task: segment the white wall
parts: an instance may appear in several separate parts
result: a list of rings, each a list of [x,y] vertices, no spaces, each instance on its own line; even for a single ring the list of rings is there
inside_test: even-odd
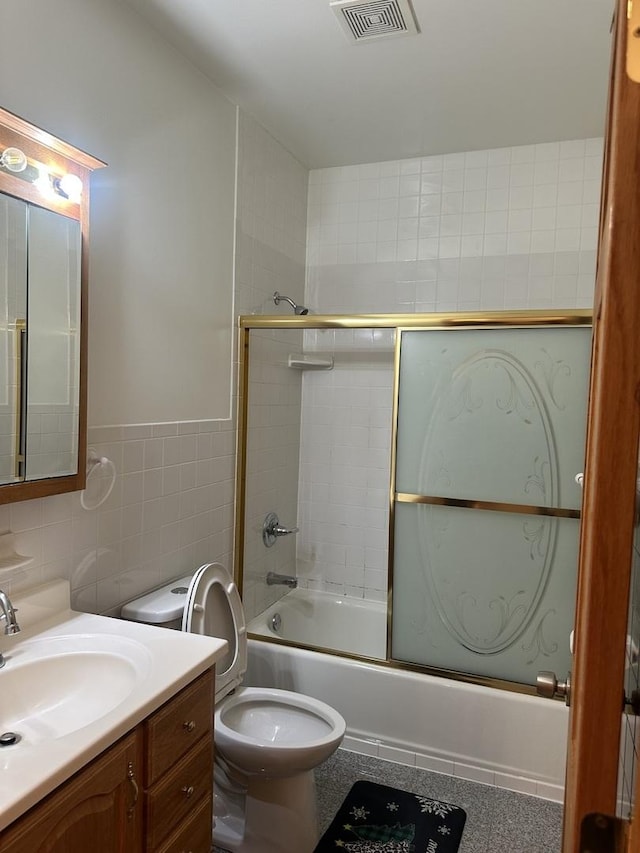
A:
[[[21,4],[20,26],[0,27],[0,104],[110,163],[92,177],[89,345],[90,445],[114,462],[118,474],[112,493],[99,509],[83,509],[78,493],[0,506],[0,532],[14,531],[18,552],[34,558],[28,569],[1,575],[1,586],[10,591],[56,577],[70,577],[74,604],[81,609],[107,613],[129,598],[193,569],[208,559],[232,563],[235,431],[232,411],[232,328],[236,110],[208,80],[151,30],[130,8],[114,0],[53,0],[45,6],[33,0]],[[85,504],[91,508],[104,496],[108,485],[97,469],[91,475]]]
[[[267,586],[265,579],[269,571],[285,574],[296,574],[296,541],[294,536],[281,538],[268,550],[262,542],[261,531],[267,513],[275,510],[284,526],[296,527],[298,516],[298,476],[300,437],[301,375],[286,366],[289,350],[301,348],[301,332],[252,332],[251,340],[248,448],[243,600],[248,618],[263,610],[289,590],[286,586]],[[236,302],[238,313],[291,314],[290,306],[282,303],[275,307],[272,293],[277,290],[298,302],[303,302],[305,279],[307,191],[308,171],[254,120],[241,113],[240,126],[236,257]]]
[[[89,424],[97,426],[230,417],[230,403],[235,127],[235,107],[201,74],[164,41],[136,13],[116,0],[51,0],[44,5],[36,0],[24,0],[20,6],[20,23],[0,27],[0,105],[109,163],[108,168],[95,172],[92,180],[89,366]]]
[[[591,307],[593,296],[602,157],[602,139],[586,139],[318,170],[310,172],[308,231],[308,281],[305,302],[318,313],[423,312]],[[309,332],[307,347],[336,353],[334,371],[304,374],[300,480],[302,531],[297,544],[303,585],[377,600],[386,598],[389,465],[391,440],[393,368],[392,341],[384,332]]]
[[[0,532],[14,531],[18,552],[35,558],[27,569],[1,576],[2,587],[10,592],[55,577],[70,577],[75,608],[98,612],[117,612],[120,604],[168,580],[191,572],[205,561],[218,560],[231,568],[233,559],[235,440],[235,396],[233,419],[89,428],[89,444],[116,464],[117,477],[112,493],[98,509],[84,509],[77,494],[0,506]],[[277,286],[298,301],[304,297],[307,171],[249,116],[239,116],[239,192],[236,229],[237,259],[237,313],[285,311],[274,306],[270,295]],[[248,566],[248,607],[279,595],[287,588],[265,586],[267,569],[292,571],[294,543],[280,543],[267,553],[260,539],[261,520],[268,509],[279,509],[283,522],[294,516],[297,499],[299,412],[300,378],[286,371],[284,384],[274,389],[280,404],[271,412],[266,405],[274,400],[268,387],[254,400],[265,416],[254,435],[263,449],[255,456],[252,482],[256,485],[256,524],[248,528],[249,554],[256,554],[255,572]],[[93,470],[84,497],[86,506],[92,507],[105,496],[110,480],[109,471]],[[279,417],[285,412],[289,428]],[[284,398],[292,393],[293,403]]]

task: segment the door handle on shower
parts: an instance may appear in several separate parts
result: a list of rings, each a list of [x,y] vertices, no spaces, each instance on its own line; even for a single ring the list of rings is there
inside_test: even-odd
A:
[[[263,524],[262,533],[263,542],[266,547],[270,547],[275,543],[276,538],[298,532],[299,528],[297,527],[290,529],[284,527],[280,525],[279,518],[275,512],[270,512],[267,515]]]
[[[548,671],[541,671],[537,673],[536,686],[536,691],[538,695],[549,699],[560,698],[564,698],[566,706],[569,706],[571,697],[571,672],[567,676],[566,681],[563,682],[558,680],[554,672]]]

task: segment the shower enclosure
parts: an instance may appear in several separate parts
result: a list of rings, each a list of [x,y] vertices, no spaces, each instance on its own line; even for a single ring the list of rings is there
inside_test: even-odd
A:
[[[240,427],[236,537],[236,573],[251,629],[263,639],[372,660],[386,665],[532,693],[538,670],[564,671],[569,665],[569,636],[573,622],[581,493],[576,477],[583,467],[591,335],[591,312],[522,312],[471,314],[241,317]],[[286,533],[267,549],[261,533],[266,518],[275,511]],[[297,586],[265,582],[269,573],[297,580]]]

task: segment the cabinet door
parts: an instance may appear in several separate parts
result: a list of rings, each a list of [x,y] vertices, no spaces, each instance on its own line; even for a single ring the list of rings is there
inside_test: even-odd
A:
[[[0,853],[101,853],[140,853],[142,846],[142,797],[138,795],[141,765],[139,735],[134,731],[98,758],[6,830],[0,839]]]

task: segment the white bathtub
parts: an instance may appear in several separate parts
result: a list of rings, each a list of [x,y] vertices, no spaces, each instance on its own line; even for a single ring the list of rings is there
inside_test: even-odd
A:
[[[344,748],[557,801],[562,801],[567,733],[568,709],[558,702],[416,673],[253,639],[249,643],[249,669],[244,683],[256,686],[275,686],[312,695],[336,708],[348,721]],[[273,636],[268,625],[275,612],[281,613],[283,630],[279,634],[283,639],[334,648],[349,635],[357,641],[350,646],[353,652],[374,657],[369,640],[359,643],[375,623],[377,604],[349,599],[330,600],[330,594],[296,590],[250,624],[249,630]],[[380,656],[384,658],[384,630],[381,642]],[[310,614],[310,623],[304,624],[304,614]],[[303,627],[303,634],[287,633]],[[359,644],[364,651],[354,651]]]
[[[278,638],[289,641],[384,660],[386,656],[386,603],[339,597],[330,593],[299,588],[288,593],[279,601],[249,623],[248,632]],[[280,628],[275,630],[273,620],[277,615],[280,619]]]

